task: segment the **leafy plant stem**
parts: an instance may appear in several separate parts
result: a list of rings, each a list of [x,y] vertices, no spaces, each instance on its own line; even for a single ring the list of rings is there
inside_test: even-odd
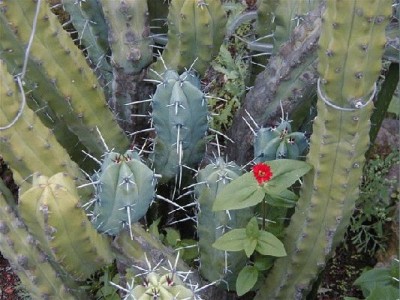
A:
[[[266,208],[267,204],[265,198],[264,196],[264,198],[261,205],[262,205],[262,219],[263,217],[262,224],[262,230],[265,231],[266,227]]]

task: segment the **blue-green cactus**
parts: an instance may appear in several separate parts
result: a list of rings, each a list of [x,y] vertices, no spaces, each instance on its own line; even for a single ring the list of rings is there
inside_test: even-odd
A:
[[[254,152],[255,162],[262,162],[281,158],[298,159],[303,152],[308,148],[308,141],[304,133],[300,132],[291,132],[291,126],[289,121],[282,119],[280,124],[276,127],[260,128],[256,133],[254,140]]]
[[[159,84],[153,98],[152,104],[153,108],[152,117],[157,136],[155,140],[153,160],[155,171],[163,176],[162,180],[165,181],[175,177],[180,172],[182,165],[192,166],[201,161],[205,148],[204,136],[208,128],[207,113],[207,105],[205,97],[203,93],[200,89],[200,80],[190,72],[186,72],[179,76],[175,71],[166,71],[163,77],[163,82]]]
[[[216,249],[210,246],[220,237],[225,233],[232,228],[244,227],[253,215],[251,208],[244,209],[240,211],[223,211],[213,212],[212,208],[217,195],[228,183],[240,176],[242,172],[240,168],[233,162],[227,163],[221,158],[217,158],[215,162],[208,165],[197,173],[197,179],[198,184],[195,187],[195,195],[197,199],[199,211],[197,217],[198,225],[197,223],[199,241],[200,269],[201,275],[211,282],[220,280],[226,284],[229,289],[234,288],[236,278],[239,272],[245,265],[247,260],[244,252],[228,252]]]
[[[98,231],[113,235],[117,235],[124,226],[130,227],[132,223],[136,222],[145,215],[155,195],[155,180],[153,172],[141,161],[139,155],[133,151],[129,150],[122,154],[112,152],[107,154],[102,164],[100,172],[95,175],[96,189],[96,200],[93,212],[92,222]]]

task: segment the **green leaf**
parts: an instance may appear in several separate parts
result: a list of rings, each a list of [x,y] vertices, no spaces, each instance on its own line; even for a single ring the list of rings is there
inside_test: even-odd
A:
[[[260,231],[260,236],[259,234],[257,246],[255,250],[260,253],[260,254],[273,256],[278,257],[286,256],[287,255],[282,242],[276,237],[272,234],[268,232],[264,231]]]
[[[248,257],[249,257],[253,254],[258,242],[257,239],[247,239],[244,244],[244,250],[247,256]]]
[[[254,256],[254,267],[255,267],[260,271],[265,271],[271,268],[274,262],[275,258],[273,258],[270,256],[265,256],[261,255],[258,253],[257,252]]]
[[[373,289],[370,294],[365,300],[390,300],[399,299],[399,289],[392,286],[380,286]]]
[[[229,210],[240,209],[250,207],[255,205],[259,203],[264,199],[265,193],[264,189],[259,185],[251,171],[237,178],[224,187],[219,194],[218,194],[213,206],[213,211],[224,210]]]
[[[258,269],[253,266],[245,266],[239,273],[236,282],[236,291],[239,297],[251,290],[256,283],[258,278]]]
[[[228,232],[216,240],[212,246],[217,249],[227,251],[240,251],[244,249],[244,245],[248,239],[247,240],[246,231],[243,227],[242,229],[235,229]]]
[[[364,272],[355,280],[354,284],[360,287],[362,291],[364,296],[368,296],[374,289],[380,286],[390,286],[394,281],[391,276],[390,269],[386,268],[374,268],[370,270]]]
[[[254,217],[250,219],[250,220],[246,226],[246,234],[249,239],[257,239],[259,235],[260,232],[257,219],[258,218]]]
[[[159,238],[159,232],[158,227],[161,220],[161,218],[159,218],[154,221],[153,222],[149,227],[149,232],[153,235],[155,236],[153,237]]]
[[[178,241],[180,241],[180,234],[178,230],[171,228],[165,228],[166,234],[166,241],[167,245],[174,247],[177,245]]]
[[[312,166],[305,162],[296,160],[286,159],[277,159],[279,160],[269,161],[267,163],[271,168],[273,175],[271,179],[263,184],[264,189],[268,193],[278,194],[282,191],[289,187],[293,184],[302,176],[311,170]]]
[[[291,208],[295,206],[298,199],[298,196],[292,192],[286,189],[277,194],[267,193],[265,198],[267,203],[273,206],[280,207]]]

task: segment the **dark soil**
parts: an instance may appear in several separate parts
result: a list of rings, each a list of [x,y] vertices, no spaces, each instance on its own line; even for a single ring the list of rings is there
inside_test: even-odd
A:
[[[0,253],[0,299],[3,300],[13,300],[20,299],[18,296],[18,291],[17,287],[20,283],[18,278],[14,273],[8,263],[8,261],[3,258]]]

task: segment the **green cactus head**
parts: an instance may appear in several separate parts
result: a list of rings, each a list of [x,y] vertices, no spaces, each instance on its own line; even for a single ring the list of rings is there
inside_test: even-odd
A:
[[[99,173],[95,175],[96,189],[96,200],[93,212],[92,222],[99,231],[112,235],[118,234],[122,228],[136,222],[145,215],[152,200],[155,194],[155,180],[153,172],[145,164],[141,162],[139,155],[133,151],[129,150],[122,154],[112,152],[108,153],[104,160]]]

